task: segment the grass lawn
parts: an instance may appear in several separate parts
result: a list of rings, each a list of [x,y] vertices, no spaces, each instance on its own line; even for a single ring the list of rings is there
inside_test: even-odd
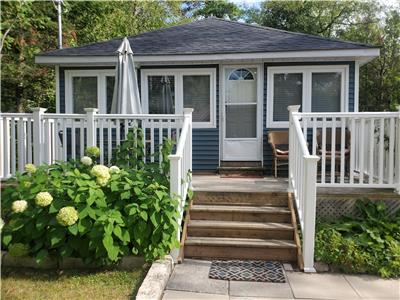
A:
[[[2,268],[1,281],[1,300],[11,299],[16,300],[21,299],[25,300],[36,299],[66,299],[70,300],[81,299],[93,299],[97,300],[104,299],[110,299],[114,300],[125,299],[134,299],[137,292],[148,270],[141,267],[130,271],[119,271],[115,270],[103,271],[97,271],[67,270],[63,271],[47,270],[19,269]]]

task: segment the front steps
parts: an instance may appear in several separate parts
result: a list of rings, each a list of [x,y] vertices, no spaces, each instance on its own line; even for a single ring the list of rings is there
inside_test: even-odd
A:
[[[184,242],[184,257],[188,258],[209,259],[255,259],[289,261],[296,261],[298,256],[298,249],[295,240],[295,231],[293,219],[293,214],[288,205],[288,194],[284,192],[228,192],[196,191],[189,213],[187,225],[186,238]]]
[[[221,161],[221,165],[218,169],[218,172],[222,178],[243,178],[247,177],[254,178],[263,178],[264,169],[262,166],[261,162],[255,161],[248,161],[250,162],[242,161]]]

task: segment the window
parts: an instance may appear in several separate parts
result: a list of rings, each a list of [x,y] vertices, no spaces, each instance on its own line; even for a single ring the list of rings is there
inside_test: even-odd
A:
[[[107,70],[65,70],[65,97],[66,113],[85,113],[84,108],[92,108],[94,107],[99,109],[99,113],[110,113],[114,89],[115,77],[115,70],[111,69]]]
[[[141,75],[143,108],[145,113],[154,114],[183,114],[183,108],[193,108],[193,126],[200,128],[208,128],[215,127],[215,98],[216,82],[215,69],[201,68],[197,69],[141,69]]]
[[[304,66],[282,67],[272,67],[268,68],[268,79],[267,88],[268,92],[267,109],[267,127],[279,127],[284,128],[288,127],[289,114],[287,108],[290,105],[301,105],[301,111],[310,112],[338,112],[347,110],[347,106],[348,88],[347,84],[348,80],[348,66],[336,65],[322,65],[320,66]]]

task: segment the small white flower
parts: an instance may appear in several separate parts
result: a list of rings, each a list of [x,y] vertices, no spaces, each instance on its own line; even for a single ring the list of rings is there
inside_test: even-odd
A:
[[[46,206],[50,205],[53,200],[53,198],[50,193],[46,192],[41,192],[37,194],[35,200],[37,205],[45,207]]]
[[[93,162],[91,158],[87,156],[83,156],[80,161],[81,161],[81,163],[87,166],[93,165],[92,164]]]
[[[120,171],[119,167],[115,166],[111,166],[109,169],[109,172],[110,174],[115,173],[119,173]]]
[[[35,165],[31,164],[26,164],[25,167],[26,172],[30,174],[31,174],[35,173],[37,169]]]
[[[23,200],[17,200],[12,203],[12,211],[15,213],[20,213],[24,212],[27,208],[28,204],[27,201]]]

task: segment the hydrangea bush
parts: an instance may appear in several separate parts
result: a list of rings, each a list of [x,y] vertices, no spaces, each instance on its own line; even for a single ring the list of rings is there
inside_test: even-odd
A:
[[[52,165],[34,166],[27,166],[26,172],[17,174],[13,180],[16,185],[2,191],[2,218],[5,222],[2,232],[2,248],[10,251],[10,254],[34,256],[38,262],[48,257],[60,260],[66,257],[79,257],[86,263],[107,264],[115,263],[125,255],[142,255],[150,261],[163,256],[178,245],[177,237],[178,221],[178,199],[170,197],[167,161],[162,164],[135,164],[135,168],[130,168],[123,164],[109,168],[95,163],[100,152],[92,147],[85,152],[89,156],[76,161],[59,162]],[[160,150],[165,158],[167,154],[171,153],[172,143],[168,141],[164,143]],[[125,150],[118,149],[120,155],[125,155]],[[142,160],[136,153],[135,159]]]

